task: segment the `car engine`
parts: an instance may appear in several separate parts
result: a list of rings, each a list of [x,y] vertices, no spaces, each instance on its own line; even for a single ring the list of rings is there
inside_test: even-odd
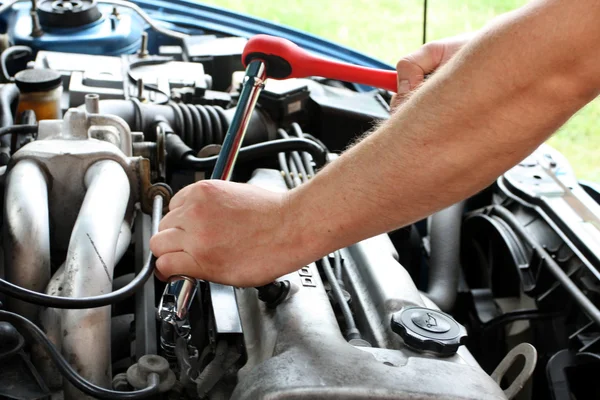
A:
[[[600,391],[593,378],[600,364],[600,190],[593,183],[579,183],[567,159],[546,144],[476,195],[405,228],[355,243],[261,288],[235,288],[178,276],[165,283],[154,277],[149,241],[174,194],[185,186],[210,177],[237,107],[244,78],[241,55],[248,38],[221,31],[213,20],[210,30],[169,21],[168,6],[117,0],[37,0],[4,2],[0,9],[2,83],[0,87],[0,188],[2,192],[0,279],[0,398],[13,399],[327,399],[597,399]],[[307,79],[267,80],[249,124],[231,179],[276,191],[288,191],[310,180],[323,166],[390,113],[390,92],[315,76]],[[185,313],[180,324],[163,317],[170,310]],[[175,8],[197,7],[192,1],[175,0]]]

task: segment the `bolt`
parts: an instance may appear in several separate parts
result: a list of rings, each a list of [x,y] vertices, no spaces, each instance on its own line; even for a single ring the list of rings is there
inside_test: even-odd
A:
[[[143,32],[141,38],[141,43],[140,50],[138,54],[141,58],[148,56],[148,34],[145,32]]]
[[[32,0],[32,5],[30,13],[32,24],[32,30],[30,35],[37,38],[38,37],[42,36],[44,32],[42,30],[37,11],[37,2],[36,0]]]
[[[137,96],[140,101],[145,101],[144,95],[144,85],[142,77],[137,80]]]

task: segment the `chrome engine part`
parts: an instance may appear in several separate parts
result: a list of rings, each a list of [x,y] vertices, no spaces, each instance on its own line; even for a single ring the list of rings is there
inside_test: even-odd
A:
[[[98,40],[107,27],[115,38],[126,23],[142,26],[153,19],[118,1],[101,7],[97,25],[82,25],[71,53],[62,52],[68,44],[57,30],[31,38],[12,25],[7,32],[32,47],[30,52],[12,48],[5,56],[7,78],[28,67],[40,71],[41,89],[46,70],[58,71],[62,80],[61,118],[38,120],[48,99],[39,95],[39,103],[22,104],[18,79],[0,85],[0,188],[3,192],[2,235],[3,262],[0,266],[0,398],[73,399],[111,398],[220,399],[393,399],[544,399],[597,398],[591,372],[600,363],[599,282],[600,188],[577,181],[565,158],[545,145],[478,194],[413,225],[354,244],[283,277],[273,286],[243,289],[173,277],[167,285],[154,277],[149,242],[174,192],[210,175],[237,107],[242,74],[239,56],[246,39],[191,29],[189,36],[151,23],[152,30],[125,35],[112,52],[85,47],[86,40]],[[231,179],[276,191],[289,190],[311,179],[323,165],[389,113],[389,93],[312,77],[267,83],[258,100]],[[167,324],[159,318],[177,311],[182,324]],[[21,3],[6,23],[30,14]],[[95,1],[85,1],[78,13],[95,7]]]

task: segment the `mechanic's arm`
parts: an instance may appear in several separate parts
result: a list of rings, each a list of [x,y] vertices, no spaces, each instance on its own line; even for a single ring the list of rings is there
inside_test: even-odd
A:
[[[152,250],[158,257],[159,275],[189,274],[203,279],[240,286],[260,285],[307,264],[336,249],[413,222],[480,190],[535,149],[574,113],[597,95],[600,82],[597,67],[600,63],[600,2],[595,0],[549,0],[534,2],[501,18],[480,33],[417,91],[378,129],[325,168],[312,180],[287,194],[275,194],[247,185],[213,181],[200,182],[180,191],[171,202],[171,211],[161,223],[161,232],[150,241]]]
[[[290,208],[296,210],[293,226],[303,234],[301,243],[312,243],[309,259],[373,235],[406,225],[473,194],[490,184],[503,172],[523,159],[563,124],[574,113],[598,95],[600,86],[600,25],[596,19],[600,14],[600,1],[549,0],[534,2],[499,19],[468,44],[416,92],[385,124],[326,168],[309,183],[290,193]]]

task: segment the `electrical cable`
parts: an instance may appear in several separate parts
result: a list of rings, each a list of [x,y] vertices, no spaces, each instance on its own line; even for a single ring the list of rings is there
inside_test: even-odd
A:
[[[551,319],[563,316],[563,314],[555,312],[544,312],[534,309],[528,309],[524,310],[519,310],[506,313],[494,318],[482,325],[482,331],[487,331],[497,329],[515,321],[524,320],[538,320]]]
[[[15,125],[3,127],[0,128],[0,136],[8,135],[13,134],[37,134],[38,130],[38,124],[28,124],[26,125]]]
[[[349,340],[362,338],[356,326],[356,324],[349,306],[346,300],[339,283],[335,276],[330,263],[327,257],[323,257],[321,261],[322,269],[330,285],[332,294],[336,302],[340,307],[344,319],[346,324],[346,338]]]
[[[310,155],[305,152],[302,152],[302,156],[304,161],[305,167],[310,178],[314,177],[315,173]],[[294,132],[298,138],[306,138],[306,135],[302,130],[299,124],[295,122],[291,123],[291,127]]]
[[[173,57],[161,57],[157,56],[150,58],[137,60],[128,65],[127,74],[129,81],[137,85],[139,79],[137,79],[132,75],[132,71],[137,68],[145,66],[161,65],[175,60]],[[143,87],[144,89],[158,93],[165,97],[165,100],[155,103],[156,104],[163,105],[168,103],[170,99],[170,95],[165,92],[161,90],[154,84],[143,83]]]
[[[88,309],[101,307],[114,304],[134,295],[137,290],[144,285],[147,280],[153,275],[155,269],[156,257],[152,253],[136,277],[125,286],[115,291],[97,296],[74,298],[54,296],[48,295],[23,288],[13,284],[0,278],[0,293],[2,293],[22,301],[49,308],[70,309]],[[163,200],[160,196],[155,196],[153,203],[153,210],[155,205]],[[154,213],[153,217],[157,217],[162,218],[162,216]]]
[[[22,52],[26,53],[30,55],[34,52],[30,47],[26,46],[11,46],[4,50],[0,55],[0,65],[2,74],[4,79],[8,82],[14,82],[15,78],[9,75],[7,66],[7,62],[9,58],[17,53]]]
[[[0,321],[8,322],[16,328],[26,332],[31,337],[43,348],[55,365],[60,374],[66,379],[75,387],[87,395],[100,399],[115,400],[131,400],[148,398],[159,393],[159,386],[160,380],[158,374],[152,372],[148,378],[148,387],[143,389],[129,392],[106,389],[96,385],[88,381],[78,374],[64,358],[60,352],[40,328],[27,319],[17,314],[8,311],[0,310]]]
[[[130,9],[137,13],[145,22],[149,24],[152,29],[166,36],[177,39],[183,40],[191,36],[190,35],[179,32],[166,28],[162,27],[155,22],[144,10],[132,2],[120,0],[98,0],[98,3],[115,5]]]
[[[335,302],[339,305],[346,324],[346,340],[361,339],[361,335],[358,329],[350,308],[346,301],[341,287],[342,275],[342,260],[339,250],[334,252],[334,269],[331,265],[328,258],[324,257],[321,261],[322,269],[331,288],[331,292]],[[284,177],[289,188],[293,189],[301,184],[300,180],[289,173],[297,173],[295,166],[296,162],[304,166],[307,171],[309,166],[313,167],[311,160],[304,160],[304,164],[300,159],[300,155],[295,161],[290,155],[289,165],[284,152],[278,154],[279,160],[280,168],[284,173]],[[303,133],[299,125],[293,128],[296,134],[300,139],[309,136]],[[277,133],[288,140],[292,140],[284,130],[280,129]],[[319,142],[324,149],[326,147],[320,142]],[[318,141],[314,140],[315,144]]]
[[[285,157],[285,153],[281,152],[282,153],[278,153],[278,162],[279,160],[280,169],[282,170],[284,179],[288,188],[288,189],[292,189],[294,186],[293,180],[292,180],[288,164]]]
[[[133,295],[153,274],[155,267],[156,258],[151,255],[138,275],[129,283],[121,289],[108,293],[96,296],[88,297],[74,298],[54,296],[48,295],[23,288],[13,284],[0,278],[0,293],[10,296],[22,301],[50,308],[67,309],[88,309],[101,307],[114,304],[123,300]]]
[[[308,179],[308,175],[307,171],[298,151],[293,151],[289,153],[291,157],[290,166],[294,168],[296,173],[300,175],[302,182],[306,182]],[[280,128],[276,131],[280,137],[284,139],[290,139],[289,134],[285,130]],[[295,169],[293,166],[295,163]]]
[[[342,265],[342,261],[341,256],[339,250],[333,253],[334,255],[334,270],[336,278],[339,282],[342,282],[343,276]]]
[[[306,139],[279,139],[255,144],[241,148],[238,157],[237,161],[242,162],[274,155],[281,152],[296,150],[309,152],[313,157],[318,166],[323,166],[326,162],[327,154],[327,150],[320,146],[314,141]],[[199,171],[206,170],[213,168],[216,162],[218,156],[200,158],[188,153],[179,161],[181,167]],[[169,134],[167,140],[169,145]]]

